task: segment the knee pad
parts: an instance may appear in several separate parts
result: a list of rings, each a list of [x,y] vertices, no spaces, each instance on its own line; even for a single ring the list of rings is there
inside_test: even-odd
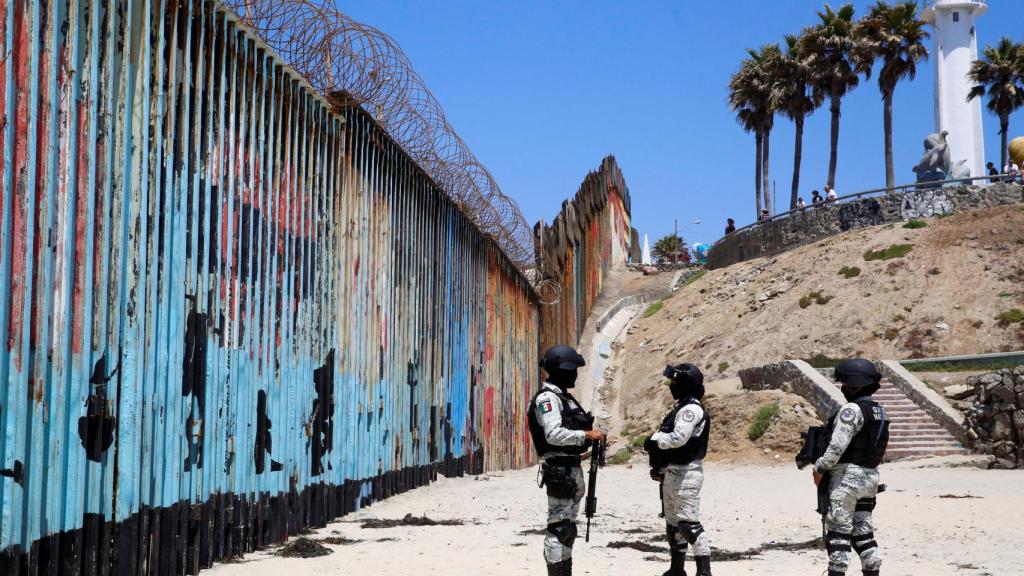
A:
[[[681,521],[679,524],[679,530],[689,544],[694,544],[699,536],[704,532],[704,530],[700,522],[695,522]]]
[[[826,551],[830,554],[841,551],[846,552],[851,552],[851,534],[833,531],[828,531],[825,536]]]
[[[669,546],[672,551],[685,554],[688,546],[686,540],[682,538],[682,535],[677,527],[671,524],[666,524],[666,533]]]
[[[564,546],[571,549],[577,536],[577,524],[566,519],[556,523],[548,524],[547,528],[547,532],[553,536]]]

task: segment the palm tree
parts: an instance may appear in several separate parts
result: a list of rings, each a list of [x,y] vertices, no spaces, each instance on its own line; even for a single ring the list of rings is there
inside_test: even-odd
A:
[[[813,72],[814,88],[822,98],[828,98],[830,102],[831,126],[830,156],[827,181],[830,186],[834,186],[837,167],[837,157],[842,97],[859,85],[859,76],[852,54],[856,41],[853,34],[855,9],[852,4],[845,4],[835,11],[826,3],[823,12],[818,12],[820,23],[808,29],[802,36],[802,51],[807,55]]]
[[[764,201],[764,208],[768,210],[770,214],[774,214],[773,204],[771,200],[771,193],[769,171],[770,147],[770,135],[773,128],[775,114],[778,112],[782,94],[783,72],[781,65],[783,56],[780,46],[776,43],[763,45],[759,50],[752,50],[748,52],[755,64],[757,83],[763,97],[760,112],[761,126],[763,138],[762,151],[762,194]]]
[[[761,113],[759,105],[761,95],[757,87],[755,66],[752,60],[748,59],[742,62],[739,70],[731,76],[729,84],[729,99],[730,107],[736,114],[737,120],[746,132],[754,132],[756,145],[755,160],[755,194],[756,216],[760,215],[762,208],[761,192],[763,135]]]
[[[977,84],[968,92],[967,100],[978,98],[988,93],[987,109],[998,117],[1000,121],[1001,149],[1001,167],[1007,165],[1007,140],[1010,114],[1024,106],[1024,45],[1015,43],[1009,37],[1003,37],[996,47],[989,46],[984,50],[982,58],[973,62],[967,77]]]
[[[823,94],[814,88],[814,70],[804,49],[806,45],[802,36],[785,35],[786,51],[780,62],[780,70],[778,87],[780,96],[779,111],[795,123],[794,162],[791,189],[790,210],[795,209],[797,203],[802,155],[802,141],[805,118],[816,110],[823,103]]]
[[[925,29],[926,23],[919,18],[917,2],[908,0],[892,5],[882,0],[878,0],[867,16],[855,25],[854,33],[857,38],[854,55],[860,71],[870,78],[874,61],[879,60],[882,65],[877,79],[884,103],[883,120],[886,172],[886,186],[891,189],[895,184],[892,153],[892,111],[893,93],[898,82],[905,78],[914,79],[916,75],[916,65],[928,59],[928,51],[924,41],[930,36]]]

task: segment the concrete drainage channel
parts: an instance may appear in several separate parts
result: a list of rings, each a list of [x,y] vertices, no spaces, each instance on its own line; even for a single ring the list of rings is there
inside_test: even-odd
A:
[[[612,367],[613,353],[612,344],[623,334],[624,330],[648,302],[655,301],[661,297],[645,299],[645,295],[623,297],[599,320],[587,358],[588,364],[591,368],[590,374],[592,385],[590,402],[599,427],[604,430],[611,429],[612,417],[617,411],[618,394],[611,405],[606,405],[603,390],[606,385],[606,375],[614,379],[608,372]]]

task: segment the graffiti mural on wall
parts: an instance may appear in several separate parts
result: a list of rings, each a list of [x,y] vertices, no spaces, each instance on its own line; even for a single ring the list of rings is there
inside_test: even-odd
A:
[[[546,277],[553,279],[561,286],[561,297],[557,303],[543,306],[541,310],[541,348],[558,343],[577,344],[588,316],[603,286],[604,279],[612,265],[626,262],[630,255],[632,231],[630,227],[630,196],[620,169],[612,155],[603,160],[599,169],[587,175],[573,200],[563,202],[562,209],[549,226],[542,221],[535,226],[535,240],[539,262]]]
[[[900,214],[902,219],[907,220],[914,218],[923,218],[951,213],[954,209],[954,204],[945,191],[940,189],[932,190],[916,190],[905,193],[900,206]]]
[[[0,60],[0,96],[6,120],[0,127],[3,199],[0,211],[0,413],[0,574],[192,574],[216,560],[256,549],[379,499],[447,475],[527,465],[532,459],[523,410],[536,383],[539,311],[529,284],[507,258],[361,109],[330,106],[215,1],[154,1],[0,0],[0,35],[10,57]]]

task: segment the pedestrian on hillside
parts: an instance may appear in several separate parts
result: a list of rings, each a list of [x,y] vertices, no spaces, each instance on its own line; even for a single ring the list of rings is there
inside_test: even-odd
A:
[[[879,487],[878,467],[883,459],[889,439],[889,420],[883,407],[873,399],[872,394],[880,388],[881,375],[873,363],[865,359],[855,358],[836,366],[834,379],[841,384],[841,391],[847,402],[833,414],[826,428],[831,432],[830,443],[823,456],[815,462],[813,473],[815,484],[827,482],[829,497],[828,509],[824,516],[825,544],[829,559],[828,576],[844,576],[850,563],[849,554],[852,548],[859,555],[864,576],[878,576],[882,560],[875,539],[872,516]]]
[[[667,365],[662,375],[669,377],[669,388],[675,403],[657,431],[643,445],[650,457],[652,479],[661,483],[662,510],[666,523],[666,531],[670,552],[670,568],[662,576],[686,576],[684,565],[688,546],[692,545],[696,566],[696,576],[711,576],[710,563],[710,538],[700,521],[700,493],[704,477],[702,462],[707,452],[712,420],[700,402],[704,394],[703,375],[694,364]]]
[[[826,199],[827,202],[833,202],[837,200],[838,196],[833,186],[827,184],[825,185]]]
[[[734,219],[728,217],[727,221],[727,225],[725,228],[725,235],[733,233],[736,229]]]
[[[817,204],[823,202],[823,199],[818,190],[813,190],[812,193],[812,200],[811,198],[812,205]]]
[[[989,161],[986,165],[987,173],[990,176],[998,176],[1000,171],[995,167],[993,162]],[[989,181],[991,183],[997,182],[999,178],[990,178]]]
[[[541,459],[541,486],[546,486],[548,513],[543,553],[549,576],[572,576],[572,548],[577,535],[576,520],[585,489],[581,457],[595,442],[604,442],[605,436],[601,431],[593,429],[594,419],[567,390],[575,386],[578,368],[585,366],[585,360],[574,348],[564,345],[557,345],[549,348],[540,362],[548,376],[532,400],[528,410],[528,424],[534,447]]]
[[[771,216],[769,214],[769,210],[765,209],[764,208],[758,218],[758,221],[765,221],[770,220]]]
[[[806,205],[803,198],[798,196],[798,200],[796,204],[796,208],[798,209],[802,209],[806,208]]]
[[[1007,164],[1004,168],[1003,172],[1007,175],[1007,180],[1012,183],[1016,181],[1020,177],[1021,173],[1020,169],[1016,163],[1011,159],[1010,159]]]

